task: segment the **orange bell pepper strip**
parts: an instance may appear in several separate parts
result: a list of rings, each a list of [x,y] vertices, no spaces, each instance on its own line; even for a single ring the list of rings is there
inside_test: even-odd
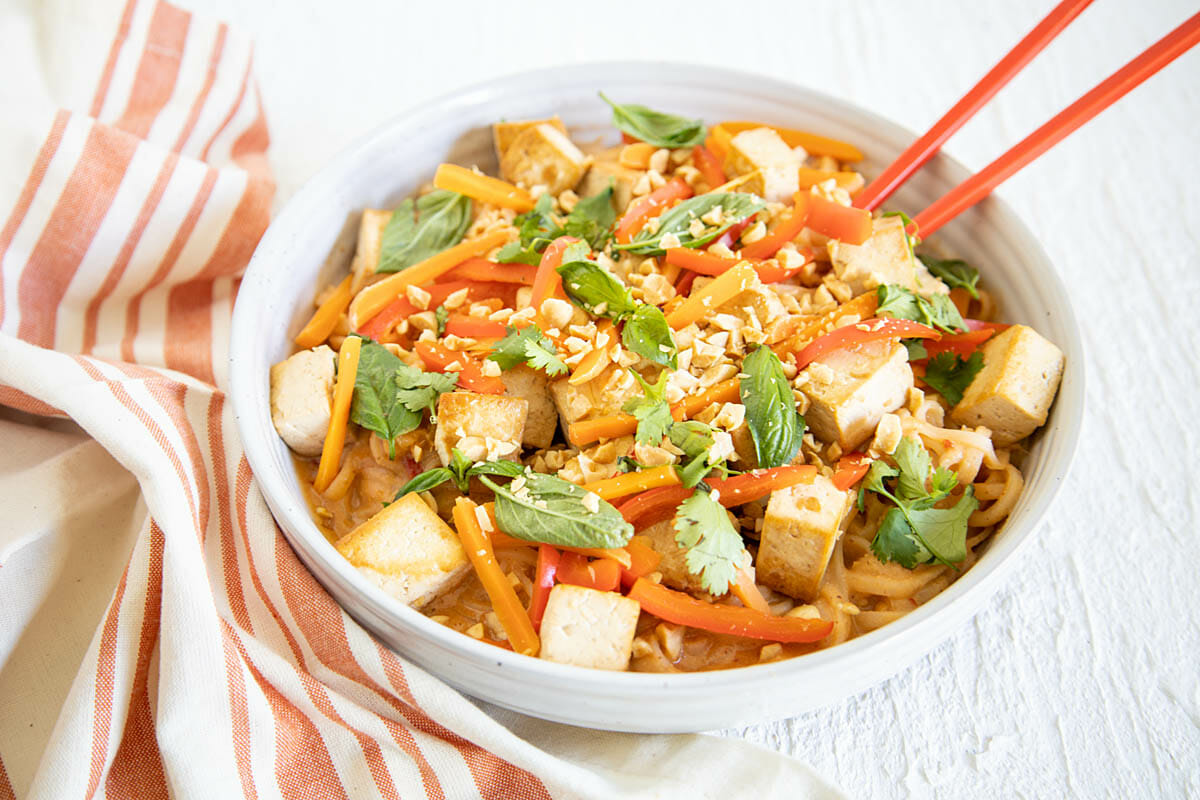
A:
[[[838,461],[836,469],[830,480],[838,490],[845,491],[854,485],[866,475],[870,468],[873,459],[864,453],[858,452],[854,452],[843,455]]]
[[[335,328],[339,317],[347,309],[352,297],[351,290],[352,276],[348,275],[342,280],[334,291],[318,308],[308,322],[295,337],[294,342],[298,347],[308,349],[316,346],[327,340]]]
[[[834,330],[840,320],[853,316],[861,320],[872,317],[877,309],[878,299],[876,292],[866,292],[822,314],[811,318],[792,333],[783,345],[777,347],[776,352],[782,359],[787,352],[797,352],[818,338]]]
[[[596,494],[606,501],[663,486],[677,485],[679,481],[678,473],[671,465],[664,465],[640,471],[625,473],[614,477],[585,484],[583,488]]]
[[[694,145],[693,150],[693,162],[708,185],[710,190],[714,189],[726,183],[726,177],[721,162],[713,152],[703,145]]]
[[[763,640],[788,643],[813,643],[825,638],[833,628],[833,622],[820,619],[768,615],[750,608],[710,603],[696,599],[685,593],[672,590],[640,577],[634,583],[628,595],[639,603],[644,611],[666,621],[707,631]]]
[[[617,224],[615,234],[616,242],[623,244],[629,243],[651,217],[657,216],[673,201],[690,198],[693,194],[692,188],[681,179],[675,178],[643,197],[633,202]]]
[[[884,318],[874,318],[839,328],[813,341],[796,355],[797,368],[801,369],[831,352],[864,343],[895,338],[916,338],[937,340],[942,338],[942,334],[934,329],[911,320]]]
[[[763,259],[773,257],[782,247],[797,237],[804,228],[808,219],[809,195],[798,192],[794,195],[794,207],[776,223],[772,230],[759,240],[745,245],[741,249],[741,255],[746,258]]]
[[[460,193],[482,202],[513,209],[519,212],[525,212],[533,209],[534,201],[528,192],[502,180],[477,173],[470,169],[455,164],[443,163],[436,170],[433,183],[437,188]]]
[[[522,263],[499,263],[478,257],[465,260],[437,280],[464,280],[509,283],[532,286],[537,273],[537,267]]]
[[[456,371],[458,378],[457,388],[484,394],[504,394],[505,387],[501,378],[484,375],[479,364],[464,353],[450,350],[444,346],[433,342],[416,342],[414,348],[415,352],[429,370],[446,373],[449,367],[457,364],[462,368]]]
[[[574,447],[582,447],[599,440],[635,434],[638,419],[629,414],[616,414],[572,423],[568,428],[568,440]],[[685,398],[671,407],[672,416],[677,422],[694,416],[714,403],[736,402],[739,398],[739,383],[736,377],[714,385],[703,393]]]
[[[464,315],[452,315],[447,318],[445,329],[445,334],[466,338],[482,339],[501,338],[506,335],[506,327],[504,323],[481,318]]]
[[[861,245],[871,237],[873,227],[872,216],[864,209],[844,206],[814,194],[808,194],[808,208],[807,227],[821,234],[848,244]]]
[[[709,478],[705,480],[717,493],[718,500],[723,507],[731,508],[766,497],[773,491],[802,483],[810,483],[818,473],[816,467],[811,465],[787,465],[764,470],[757,470],[724,479]],[[679,504],[692,495],[695,490],[679,486],[665,486],[638,494],[618,506],[618,510],[626,521],[641,529],[672,515]]]
[[[352,336],[346,339],[339,350],[337,362],[337,376],[333,394],[331,417],[313,486],[318,493],[325,492],[338,472],[347,428],[362,343],[362,338]]]
[[[540,628],[551,589],[555,585],[557,569],[560,562],[561,555],[559,551],[550,545],[541,543],[538,548],[538,555],[532,591],[531,601],[528,613],[535,632],[540,633]]]
[[[585,556],[571,552],[564,552],[559,563],[556,576],[558,582],[603,591],[614,591],[619,587],[621,566],[614,561],[604,560],[589,561]]]
[[[722,125],[718,124],[709,128],[709,134],[704,143],[705,147],[714,154],[714,156],[723,163],[728,153],[729,143],[732,137],[732,133]]]
[[[515,652],[531,655],[536,655],[540,648],[540,641],[528,613],[519,600],[512,585],[496,560],[491,542],[483,533],[476,515],[476,504],[464,497],[457,500],[453,510],[453,520],[464,550],[491,602],[498,618]]]
[[[864,180],[859,173],[851,171],[830,171],[807,167],[800,167],[798,173],[799,185],[800,189],[808,189],[831,178],[835,180],[837,186],[852,192],[863,186]]]
[[[562,263],[564,252],[569,245],[579,241],[576,237],[560,236],[548,245],[543,253],[534,278],[530,300],[530,305],[539,316],[542,303],[551,296],[562,294],[562,282],[557,270]]]
[[[621,569],[621,583],[623,587],[628,588],[639,578],[646,576],[657,569],[663,556],[648,544],[646,537],[634,535],[624,548],[631,554],[631,564]]]
[[[850,143],[800,130],[748,121],[725,121],[716,126],[733,135],[746,130],[765,127],[775,130],[789,147],[803,147],[810,155],[828,155],[840,161],[862,161],[863,153]]]
[[[722,257],[709,252],[680,247],[666,249],[666,264],[675,265],[699,274],[711,276],[719,276],[743,261],[750,262],[762,283],[771,283],[778,282],[794,276],[808,263],[813,260],[813,253],[808,250],[802,251],[806,257],[803,264],[786,269],[772,261],[762,261],[755,259]]]
[[[677,330],[695,321],[711,314],[715,309],[753,285],[758,276],[750,263],[741,263],[727,271],[700,289],[690,294],[688,298],[665,318],[671,328]]]

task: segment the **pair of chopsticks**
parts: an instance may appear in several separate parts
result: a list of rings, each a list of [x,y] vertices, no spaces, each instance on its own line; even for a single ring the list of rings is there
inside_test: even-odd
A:
[[[1200,41],[1200,13],[1197,13],[1095,87],[983,169],[954,188],[914,218],[915,231],[927,236],[990,193],[993,189]],[[957,103],[855,198],[854,206],[872,211],[937,152],[943,144],[1090,4],[1093,0],[1063,0]]]

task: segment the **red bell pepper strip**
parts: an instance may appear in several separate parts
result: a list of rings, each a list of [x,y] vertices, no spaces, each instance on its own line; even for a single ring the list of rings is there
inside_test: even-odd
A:
[[[560,236],[548,245],[543,253],[534,278],[530,300],[530,306],[540,313],[541,304],[549,297],[562,294],[562,281],[556,269],[561,265],[565,250],[569,245],[579,241],[576,237]]]
[[[698,144],[693,147],[693,161],[711,190],[723,185],[727,180],[721,163],[714,154],[703,145]]]
[[[743,232],[754,223],[756,215],[753,215],[733,225],[723,234],[719,237],[714,244],[722,244],[731,250],[735,249],[734,244],[740,237]]]
[[[535,577],[532,590],[531,604],[529,610],[529,615],[535,631],[540,632],[540,627],[550,592],[555,583],[557,570],[560,562],[561,555],[558,550],[547,544],[540,544],[538,548],[538,554]]]
[[[806,248],[800,252],[805,256],[804,261],[787,269],[773,261],[769,261],[755,265],[755,269],[762,283],[774,283],[789,279],[803,270],[805,266],[813,261],[815,256],[811,249]]]
[[[814,361],[833,351],[868,342],[879,341],[894,338],[916,338],[937,340],[942,338],[942,334],[932,328],[910,320],[885,318],[873,318],[836,329],[829,333],[818,338],[802,349],[797,355],[797,368],[802,369]]]
[[[807,227],[819,233],[848,244],[858,245],[864,243],[871,236],[873,224],[871,214],[864,209],[844,206],[814,194],[808,194],[808,208]]]
[[[431,294],[427,309],[436,309],[452,294],[462,289],[468,289],[468,299],[474,301],[494,297],[504,298],[506,294],[512,291],[512,286],[503,283],[466,280],[456,280],[432,284],[422,288]],[[374,316],[359,326],[358,332],[365,336],[377,340],[394,325],[419,311],[404,295],[392,301]]]
[[[768,615],[750,608],[710,603],[696,599],[685,593],[672,590],[652,582],[645,578],[639,578],[633,585],[628,596],[638,602],[644,611],[666,621],[712,632],[770,641],[792,643],[810,643],[820,641],[831,632],[834,623],[822,619]]]
[[[640,142],[641,140],[625,132],[621,132],[621,137],[623,144],[634,144]]]
[[[528,286],[532,286],[537,273],[537,267],[521,263],[499,263],[476,257],[466,260],[437,279],[438,282],[457,280],[466,280],[490,282],[510,283]]]
[[[743,261],[750,261],[763,284],[782,281],[795,275],[803,268],[804,264],[786,269],[774,262],[745,258],[728,258],[716,255],[709,252],[680,247],[666,249],[666,262],[697,273],[710,276],[718,276]],[[811,252],[806,251],[806,263],[812,260]]]
[[[648,545],[644,537],[634,536],[626,545],[626,549],[631,555],[631,566],[623,567],[621,571],[621,583],[623,587],[628,588],[639,578],[646,576],[658,568],[662,557],[660,553]]]
[[[416,343],[413,349],[428,369],[445,373],[448,367],[456,363],[463,368],[457,371],[459,388],[479,393],[490,394],[504,394],[505,387],[501,379],[484,375],[480,365],[466,354],[450,350],[442,345],[426,341]]]
[[[699,273],[694,271],[685,269],[676,283],[675,288],[678,297],[686,297],[690,294],[692,286]]]
[[[559,582],[603,591],[615,591],[619,585],[621,566],[615,561],[604,559],[589,561],[586,557],[576,553],[564,552],[560,559],[556,575]]]
[[[794,196],[795,204],[787,215],[778,221],[772,230],[759,240],[742,246],[741,255],[746,258],[766,259],[774,256],[778,250],[798,236],[806,225],[809,214],[810,195],[798,192]]]
[[[990,329],[999,332],[1011,327],[1011,324],[1005,323],[1001,323],[987,322],[969,318],[965,318],[964,322],[968,330],[975,331],[985,329]]]
[[[982,328],[978,330],[970,330],[964,333],[956,334],[944,334],[939,341],[926,343],[926,349],[930,358],[945,352],[950,352],[965,358],[977,349],[997,332],[994,328]]]
[[[482,339],[501,338],[506,335],[506,327],[504,323],[481,318],[462,315],[451,315],[447,320],[445,327],[445,334],[466,338]]]
[[[838,490],[845,491],[862,479],[869,470],[873,459],[861,452],[853,452],[842,456],[839,460],[831,481]]]
[[[764,470],[756,470],[725,479],[706,479],[707,483],[718,493],[719,502],[727,508],[744,504],[767,496],[773,491],[804,482],[811,482],[817,472],[816,466],[808,465],[787,465]],[[636,495],[620,505],[618,509],[626,521],[638,527],[642,528],[673,515],[679,504],[692,495],[694,490],[679,486],[667,486],[650,490]]]
[[[629,243],[651,217],[658,215],[673,201],[687,199],[693,195],[693,189],[681,179],[675,178],[642,198],[633,202],[617,224],[615,236],[618,243],[625,244]]]

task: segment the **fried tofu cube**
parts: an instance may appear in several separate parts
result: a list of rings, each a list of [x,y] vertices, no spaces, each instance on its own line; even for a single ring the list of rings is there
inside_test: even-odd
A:
[[[370,581],[398,600],[418,609],[424,606],[442,592],[451,588],[470,571],[469,562],[457,535],[426,503],[418,494],[411,493],[390,504],[365,522],[339,539],[334,547]]]
[[[381,253],[382,235],[392,217],[393,211],[375,209],[364,209],[361,216],[356,251],[351,266],[355,286],[361,286],[365,280],[375,273]]]
[[[985,426],[992,431],[995,443],[1002,446],[1011,444],[1027,436],[1045,422],[1063,373],[1065,357],[1060,349],[1031,328],[1023,325],[1014,325],[989,340],[982,347],[984,366],[976,375],[964,393],[962,399],[951,411],[951,420],[962,425]]]
[[[504,179],[529,190],[536,186],[545,186],[550,194],[555,195],[578,184],[588,166],[588,160],[584,155],[564,133],[550,124],[542,123],[529,128],[519,133],[501,157],[500,168]]]
[[[540,449],[548,448],[553,440],[558,421],[558,415],[549,391],[549,379],[543,371],[535,370],[524,364],[503,372],[500,377],[509,395],[524,399],[528,405],[528,411],[523,430],[522,445]]]
[[[455,391],[442,394],[438,399],[434,444],[435,450],[443,465],[449,464],[454,449],[458,448],[472,461],[495,460],[518,460],[529,404],[525,399],[517,397]]]
[[[502,159],[504,155],[518,136],[525,131],[542,124],[550,125],[566,135],[567,129],[559,117],[555,115],[549,118],[543,119],[498,122],[493,125],[493,139],[498,161]]]
[[[601,192],[611,184],[613,188],[612,202],[615,212],[619,215],[623,214],[633,199],[633,187],[644,173],[620,164],[618,160],[620,147],[599,152],[576,190],[580,197],[589,197]]]
[[[744,471],[758,468],[757,449],[748,425],[744,423],[731,430],[730,434],[736,455],[736,465],[738,469]]]
[[[844,451],[852,450],[871,436],[883,415],[896,410],[903,404],[907,392],[913,385],[913,373],[907,359],[906,349],[898,342],[874,342],[856,348],[833,352],[805,368],[803,373],[808,379],[799,387],[810,403],[805,418],[814,435],[823,442],[837,442]]]
[[[550,591],[541,628],[541,658],[563,664],[618,671],[628,669],[640,608],[636,601],[615,592],[607,592],[566,584],[558,584]]]
[[[920,261],[911,256],[903,219],[899,216],[887,216],[874,219],[871,238],[859,246],[833,240],[828,241],[828,252],[835,275],[848,284],[855,295],[871,291],[884,284],[896,284],[923,294],[948,293],[948,287],[932,275]]]
[[[292,450],[301,456],[316,456],[321,454],[331,418],[333,388],[336,356],[333,350],[325,345],[296,353],[270,368],[270,397],[272,421],[279,435]]]
[[[838,490],[829,478],[818,475],[810,484],[798,484],[772,492],[768,503],[760,536],[757,564],[757,580],[766,586],[800,600],[811,601],[815,598],[838,537],[842,520],[851,505],[852,492]]]
[[[726,175],[741,176],[760,170],[763,188],[762,195],[766,200],[773,202],[785,202],[799,189],[798,176],[803,157],[786,144],[775,130],[766,127],[742,131],[731,138],[724,164]]]
[[[611,365],[596,377],[582,384],[572,385],[565,378],[550,383],[550,390],[565,433],[570,424],[585,418],[604,416],[620,413],[623,406],[629,399],[641,396],[642,392],[635,379],[627,369],[615,365]]]

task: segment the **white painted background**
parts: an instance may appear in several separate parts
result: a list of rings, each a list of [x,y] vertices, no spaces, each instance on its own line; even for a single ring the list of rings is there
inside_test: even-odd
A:
[[[1069,480],[1013,580],[973,622],[911,668],[857,698],[784,722],[728,731],[803,759],[854,797],[1176,797],[1200,795],[1200,587],[1197,565],[1200,332],[1200,52],[1192,52],[1047,155],[1001,191],[1038,237],[1074,292],[1088,350],[1088,408],[1082,444]],[[993,2],[622,2],[550,4],[307,0],[184,0],[183,5],[232,22],[257,40],[257,72],[268,116],[282,200],[338,150],[405,107],[494,75],[581,61],[633,58],[700,62],[753,71],[820,89],[922,131],[1050,8],[1049,0]],[[950,153],[978,168],[1196,10],[1187,2],[1103,0],[1087,11],[950,144]]]

